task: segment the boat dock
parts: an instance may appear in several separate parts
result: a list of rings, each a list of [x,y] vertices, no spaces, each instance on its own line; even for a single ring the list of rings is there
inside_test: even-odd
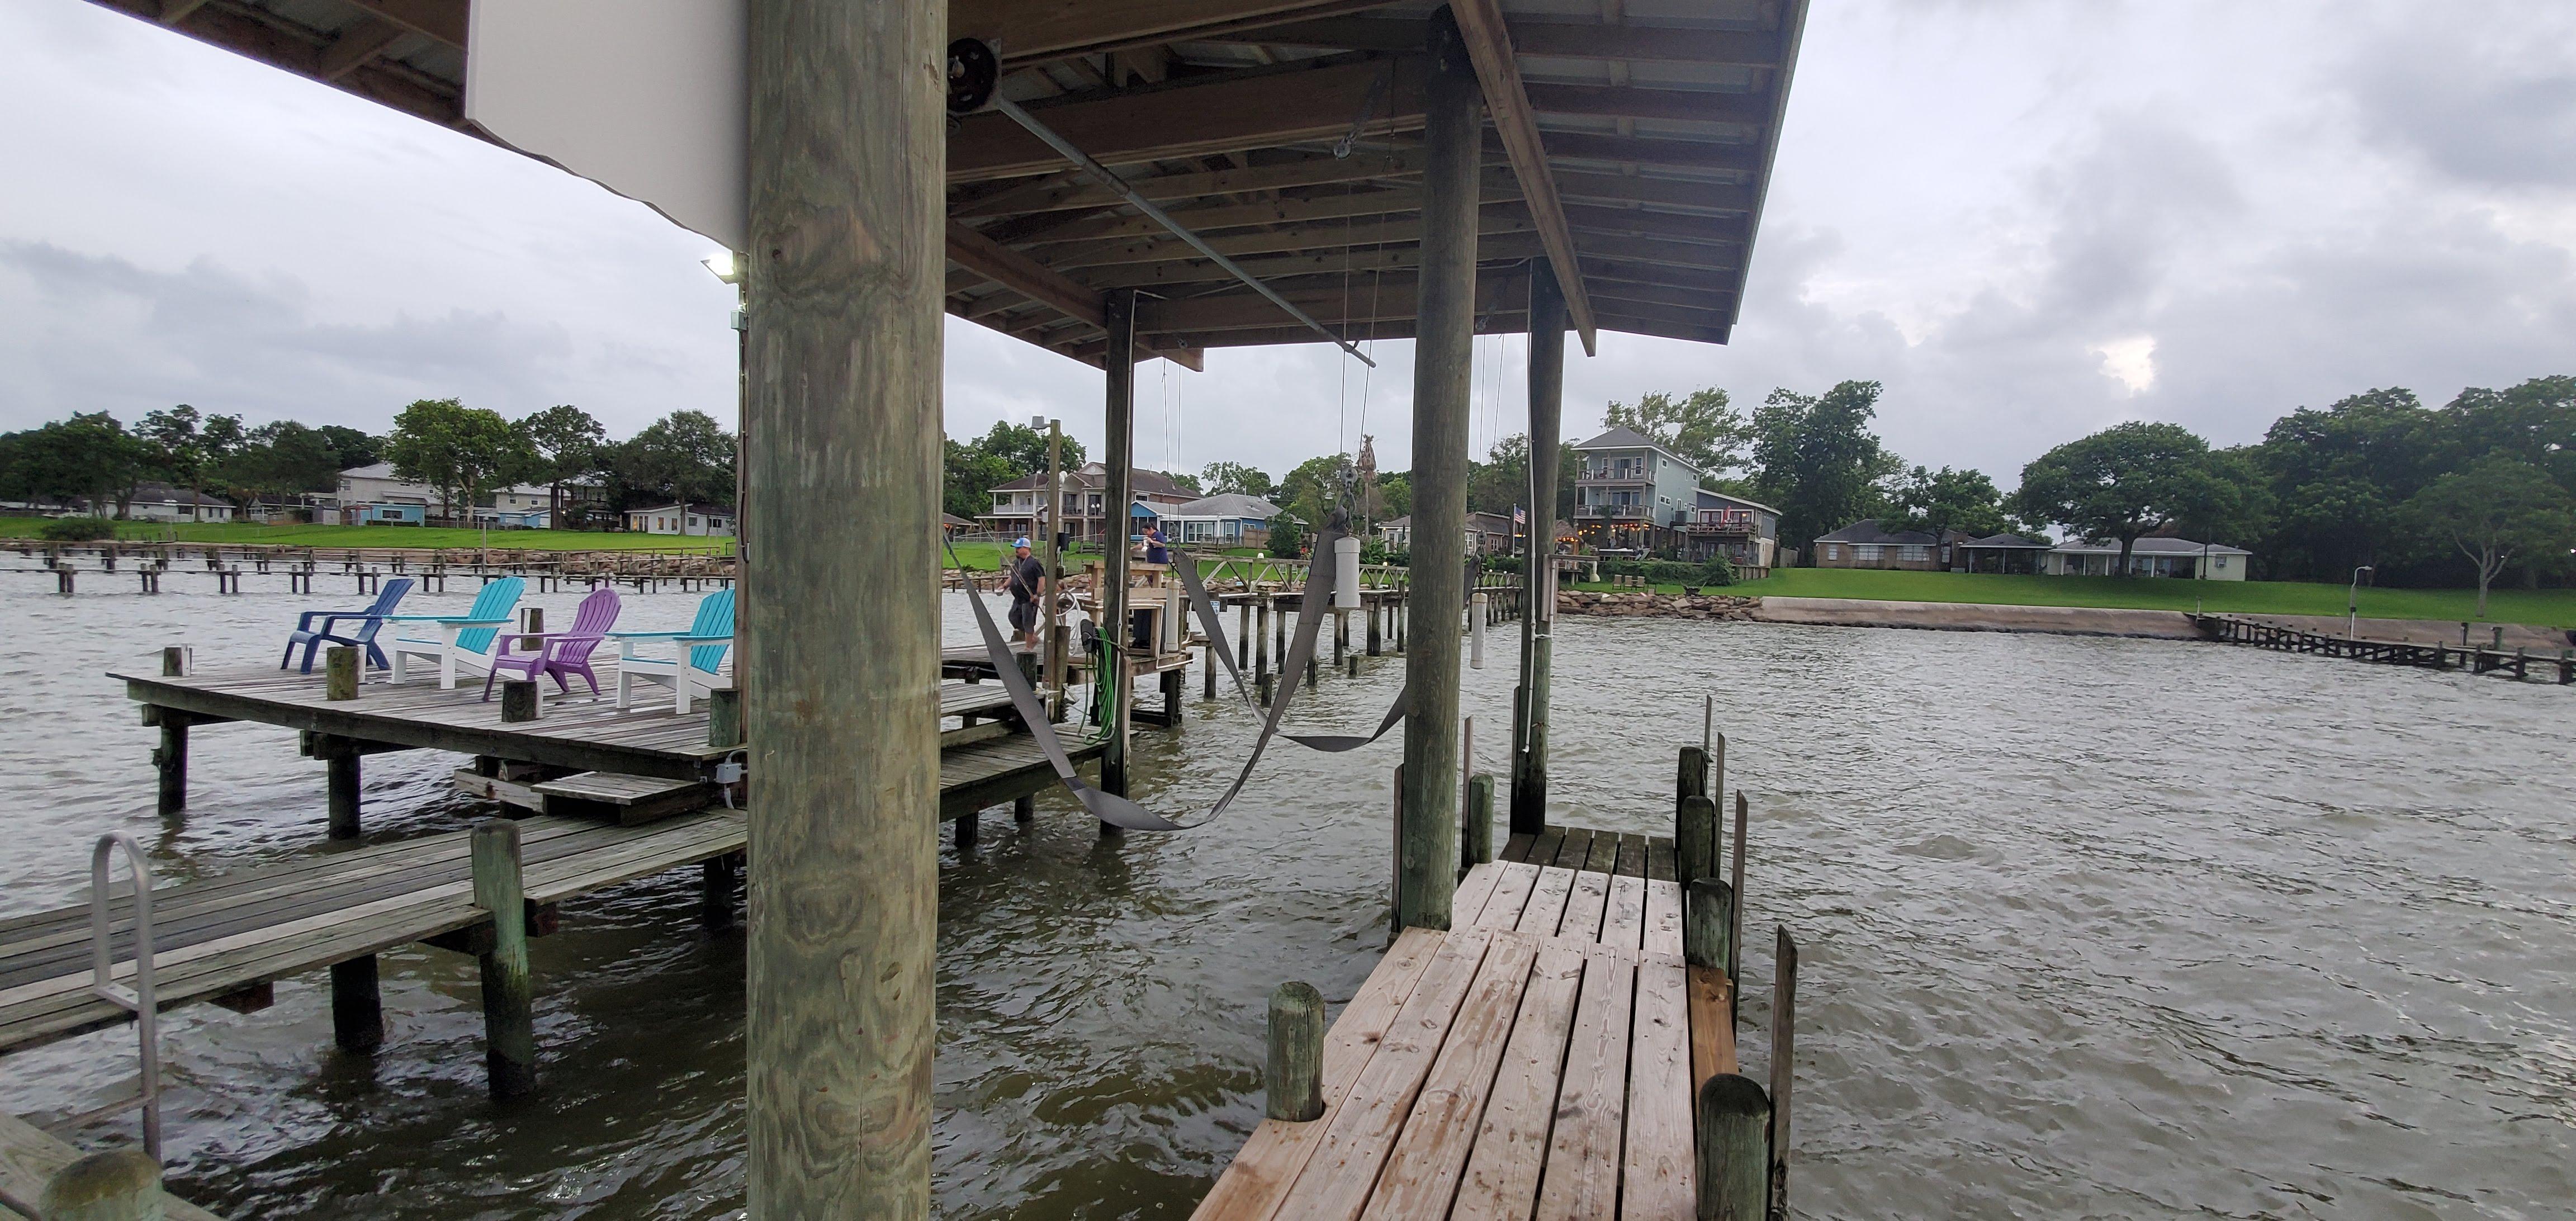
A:
[[[2442,670],[2465,670],[2472,674],[2507,672],[2518,681],[2538,677],[2561,685],[2576,684],[2576,649],[2562,648],[2554,655],[2533,653],[2525,647],[2473,646],[2464,641],[2462,645],[2412,643],[2333,636],[2232,615],[2194,614],[2191,621],[2208,638],[2218,642],[2376,663]]]
[[[1709,790],[1712,751],[1684,749],[1673,838],[1556,827],[1510,836],[1499,859],[1472,864],[1455,889],[1447,928],[1407,927],[1325,1034],[1321,998],[1307,984],[1284,984],[1271,1000],[1266,1115],[1194,1214],[1195,1221],[1269,1221],[1273,1218],[1760,1218],[1785,1216],[1797,949],[1785,929],[1778,932],[1768,1088],[1739,1074],[1735,1016],[1745,804],[1738,796],[1733,883],[1718,877],[1722,829]]]

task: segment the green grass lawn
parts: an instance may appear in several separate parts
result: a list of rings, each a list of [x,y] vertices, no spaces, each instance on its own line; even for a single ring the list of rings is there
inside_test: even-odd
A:
[[[377,525],[355,526],[250,523],[164,523],[131,521],[115,523],[119,540],[200,542],[327,547],[471,548],[486,545],[486,532],[478,529]],[[616,532],[496,529],[488,532],[488,545],[495,549],[548,550],[656,550],[731,554],[732,539]],[[31,517],[0,517],[0,538],[35,538],[46,519]]]
[[[1806,597],[2001,605],[2044,605],[2290,615],[2343,615],[2348,604],[2345,585],[2290,582],[2210,582],[2163,578],[2012,576],[1904,571],[1800,568],[1776,571],[1775,576],[1714,591],[1733,595]],[[2359,592],[2362,617],[2459,621],[2474,620],[2475,590],[2364,588]],[[2558,627],[2576,626],[2576,590],[2491,590],[2487,621]]]

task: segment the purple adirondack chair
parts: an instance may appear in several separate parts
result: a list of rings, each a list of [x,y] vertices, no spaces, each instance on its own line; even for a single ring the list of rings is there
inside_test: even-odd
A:
[[[602,588],[587,595],[577,608],[573,625],[568,632],[535,635],[505,633],[488,669],[484,700],[490,700],[493,682],[504,668],[515,670],[531,681],[542,675],[552,677],[561,692],[569,692],[566,676],[574,673],[584,678],[592,695],[599,694],[599,684],[589,659],[617,619],[623,606],[616,591]],[[513,654],[512,650],[531,638],[540,641],[537,651]]]

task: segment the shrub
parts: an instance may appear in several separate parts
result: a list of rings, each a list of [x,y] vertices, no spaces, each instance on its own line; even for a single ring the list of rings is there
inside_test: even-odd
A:
[[[91,516],[50,519],[39,528],[39,537],[47,541],[62,542],[85,542],[106,540],[114,537],[115,531],[113,522],[103,517]]]

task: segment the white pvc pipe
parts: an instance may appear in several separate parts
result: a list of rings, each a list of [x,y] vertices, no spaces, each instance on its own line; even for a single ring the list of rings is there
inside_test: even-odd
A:
[[[1357,609],[1361,606],[1360,587],[1360,563],[1361,543],[1356,537],[1345,536],[1335,541],[1334,550],[1335,572],[1334,607],[1343,610]]]

